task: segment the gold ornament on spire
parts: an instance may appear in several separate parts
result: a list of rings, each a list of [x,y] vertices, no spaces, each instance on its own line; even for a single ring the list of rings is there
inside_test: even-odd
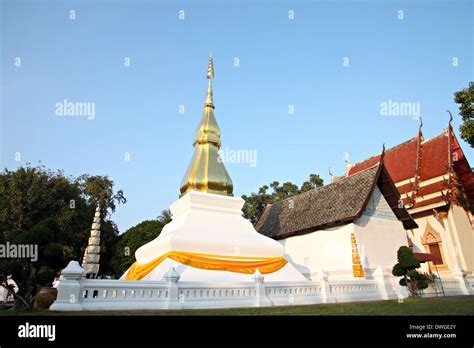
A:
[[[213,58],[212,60],[212,52],[211,50],[210,54],[207,77],[210,80],[212,80],[214,77]]]
[[[231,179],[218,154],[221,145],[220,136],[220,130],[214,115],[214,110],[212,86],[212,80],[214,77],[214,72],[212,51],[209,60],[207,76],[208,80],[208,86],[202,119],[197,130],[193,144],[194,150],[194,155],[183,179],[180,188],[181,196],[192,190],[222,195],[233,196],[233,184]]]
[[[211,50],[209,61],[207,74],[208,84],[207,97],[206,95],[205,107],[207,106],[213,108],[214,108],[213,100],[212,95],[213,97],[212,86],[212,80],[214,77],[214,71],[212,55],[212,51]]]

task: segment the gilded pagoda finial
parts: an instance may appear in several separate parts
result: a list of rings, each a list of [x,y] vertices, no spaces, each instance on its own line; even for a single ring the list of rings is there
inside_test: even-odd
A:
[[[214,78],[213,58],[212,57],[212,51],[211,49],[209,61],[208,68],[207,78],[211,80],[212,79]]]
[[[220,130],[214,115],[214,106],[212,96],[212,80],[214,77],[214,72],[213,61],[211,52],[209,60],[207,76],[208,80],[208,86],[203,116],[196,132],[196,136],[193,143],[194,149],[194,155],[181,184],[180,190],[181,196],[191,190],[231,196],[233,195],[233,183],[224,166],[218,152],[221,146],[220,135]]]
[[[208,87],[206,99],[205,103],[205,107],[208,106],[214,108],[213,99],[212,84],[212,80],[214,77],[214,70],[213,63],[212,52],[211,50],[208,66],[207,76],[208,82]]]

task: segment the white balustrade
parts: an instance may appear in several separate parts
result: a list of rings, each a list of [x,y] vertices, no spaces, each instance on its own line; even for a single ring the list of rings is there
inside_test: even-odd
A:
[[[179,281],[179,275],[172,267],[165,275],[161,281],[142,281],[86,279],[82,275],[83,270],[76,261],[72,261],[63,271],[58,288],[58,298],[49,309],[58,311],[81,310],[146,310],[192,308],[223,308],[295,305],[389,299],[396,299],[400,293],[399,289],[394,289],[393,280],[381,269],[375,273],[373,279],[328,280],[327,274],[321,270],[319,280],[296,282],[264,282],[264,276],[257,270],[253,277],[254,281],[217,283]],[[461,285],[457,279],[453,278],[442,282],[446,293],[453,294],[461,294]]]

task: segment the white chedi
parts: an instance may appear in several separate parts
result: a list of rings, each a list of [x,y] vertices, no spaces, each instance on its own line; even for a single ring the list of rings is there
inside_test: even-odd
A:
[[[181,197],[171,205],[172,221],[164,227],[160,235],[155,239],[139,248],[135,253],[136,261],[122,277],[128,280],[161,280],[166,272],[172,267],[179,275],[179,281],[202,281],[207,282],[230,281],[252,281],[252,274],[260,272],[265,274],[265,281],[306,281],[305,277],[284,258],[284,248],[280,243],[258,233],[249,221],[243,218],[241,210],[245,202],[241,197],[233,197],[233,183],[224,165],[218,158],[218,151],[221,145],[220,132],[214,113],[215,106],[213,101],[212,80],[214,76],[212,54],[208,66],[208,85],[202,118],[197,130],[193,144],[194,154],[180,187]]]
[[[171,251],[180,251],[203,254],[209,254],[227,256],[237,256],[263,258],[276,258],[284,256],[284,248],[280,243],[258,233],[249,221],[243,218],[241,209],[244,203],[243,198],[206,193],[195,191],[190,191],[171,205],[172,221],[166,225],[161,233],[157,238],[137,249],[135,256],[138,264],[143,265]],[[142,280],[161,280],[166,272],[172,267],[180,274],[180,281],[252,281],[252,274],[248,274],[225,271],[201,269],[189,266],[167,258],[145,276]],[[306,279],[289,261],[284,267],[272,273],[265,274],[265,281],[305,281]],[[125,278],[127,271],[121,278]]]

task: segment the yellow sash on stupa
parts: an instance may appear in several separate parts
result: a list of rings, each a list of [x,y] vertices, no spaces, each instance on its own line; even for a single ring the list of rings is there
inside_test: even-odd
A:
[[[125,277],[126,280],[139,280],[143,278],[154,269],[163,261],[168,258],[180,263],[196,268],[208,270],[216,270],[233,272],[237,273],[252,274],[258,269],[264,274],[272,273],[284,267],[288,261],[283,257],[260,257],[229,256],[210,254],[204,254],[181,251],[171,251],[145,264],[141,265],[134,261]]]

